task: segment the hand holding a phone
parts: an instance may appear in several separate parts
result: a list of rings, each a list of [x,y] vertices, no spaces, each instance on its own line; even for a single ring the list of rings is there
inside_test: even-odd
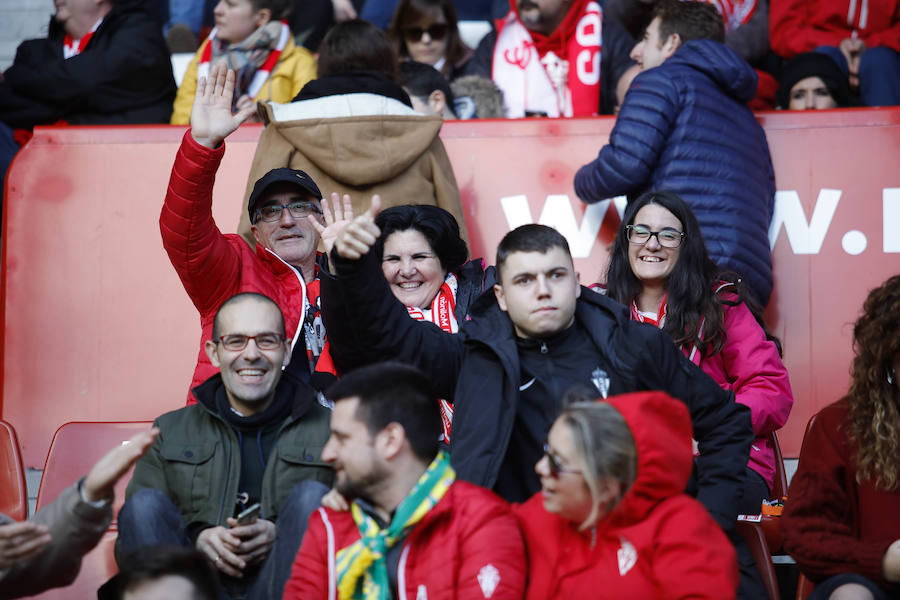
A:
[[[265,519],[257,519],[251,523],[242,525],[236,519],[230,517],[227,521],[231,528],[230,533],[241,541],[234,550],[235,554],[246,564],[256,564],[265,559],[271,549],[276,536],[276,527],[274,523]]]

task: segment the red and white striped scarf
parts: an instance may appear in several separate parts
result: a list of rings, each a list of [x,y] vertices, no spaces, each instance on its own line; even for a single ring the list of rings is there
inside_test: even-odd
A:
[[[498,33],[493,55],[492,78],[504,93],[508,118],[523,118],[528,113],[543,113],[550,117],[569,116],[589,116],[598,114],[600,93],[600,73],[602,42],[602,11],[598,2],[579,0],[569,10],[567,17],[550,36],[530,32],[518,18],[515,8],[502,20],[498,22]]]
[[[664,327],[665,323],[667,304],[667,294],[665,294],[662,299],[659,309],[656,315],[640,311],[633,299],[631,306],[631,319],[637,321],[653,325],[660,329]],[[698,367],[702,358],[696,342],[689,348],[683,346],[682,350],[686,357]],[[700,325],[698,331],[697,337],[701,340],[704,331],[705,321],[705,317],[701,317]]]
[[[707,3],[714,5],[722,16],[726,33],[733,31],[738,27],[748,22],[753,15],[757,7],[757,0],[706,0]]]
[[[68,34],[64,35],[63,46],[63,50],[64,60],[78,55],[82,52],[104,19],[101,17],[87,33],[79,39],[74,39]]]
[[[459,331],[459,326],[454,314],[456,306],[456,296],[458,288],[458,281],[454,273],[449,273],[426,313],[422,308],[406,306],[410,317],[416,320],[423,320],[433,323],[446,333],[454,334]],[[439,399],[445,442],[449,445],[453,411],[453,406],[447,400]]]
[[[203,46],[197,71],[197,78],[208,77],[211,65],[223,62],[231,69],[236,71],[235,101],[243,95],[247,95],[252,99],[256,98],[278,61],[283,50],[291,37],[290,29],[286,21],[280,21],[277,38],[267,36],[266,26],[261,27],[245,40],[238,44],[228,44],[216,38],[217,27],[211,31],[206,44]]]

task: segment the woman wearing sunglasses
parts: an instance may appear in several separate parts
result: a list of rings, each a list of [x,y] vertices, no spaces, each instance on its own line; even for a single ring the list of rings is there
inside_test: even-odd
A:
[[[685,405],[662,392],[645,392],[611,397],[608,401],[574,403],[565,408],[550,430],[544,456],[534,467],[541,479],[542,491],[515,509],[523,534],[529,561],[528,600],[587,598],[675,599],[734,598],[738,582],[735,553],[725,534],[699,502],[683,493],[692,469],[691,422]]]
[[[788,417],[793,401],[788,374],[780,356],[780,348],[769,337],[754,315],[760,312],[745,295],[740,279],[722,273],[709,257],[695,217],[686,203],[676,194],[669,192],[648,192],[629,204],[613,246],[607,278],[607,292],[610,297],[630,307],[632,319],[651,324],[666,331],[689,359],[725,388],[734,392],[736,400],[750,407],[755,438],[744,478],[744,495],[739,506],[739,513],[759,514],[761,500],[769,498],[774,476],[774,453],[767,440],[769,434],[783,426]]]
[[[440,72],[450,81],[466,74],[465,69],[473,54],[472,50],[463,43],[459,34],[456,12],[451,0],[400,0],[395,11],[388,30],[388,34],[401,60],[412,60],[430,65]]]

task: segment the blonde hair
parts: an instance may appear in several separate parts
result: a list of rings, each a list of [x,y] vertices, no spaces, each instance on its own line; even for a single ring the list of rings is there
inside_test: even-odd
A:
[[[577,402],[566,407],[559,418],[567,426],[572,437],[580,468],[593,500],[592,510],[580,527],[585,528],[594,523],[598,516],[601,502],[600,495],[601,483],[605,480],[616,480],[621,484],[619,495],[606,505],[607,512],[615,507],[634,482],[637,470],[637,453],[635,443],[629,427],[617,409],[605,402]]]
[[[852,368],[852,380],[847,396],[850,409],[849,436],[858,446],[856,480],[860,483],[869,479],[886,491],[896,491],[900,478],[900,383],[894,370],[894,362],[900,354],[900,274],[889,279],[881,286],[871,291],[863,305],[863,313],[854,326],[854,345],[855,355]]]

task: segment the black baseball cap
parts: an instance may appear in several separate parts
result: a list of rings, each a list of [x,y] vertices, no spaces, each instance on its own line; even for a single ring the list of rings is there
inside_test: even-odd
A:
[[[311,195],[318,201],[322,198],[321,192],[316,184],[308,174],[301,170],[282,168],[272,169],[257,181],[254,186],[248,202],[248,210],[251,221],[257,208],[257,204],[270,186],[277,183],[291,183]]]

